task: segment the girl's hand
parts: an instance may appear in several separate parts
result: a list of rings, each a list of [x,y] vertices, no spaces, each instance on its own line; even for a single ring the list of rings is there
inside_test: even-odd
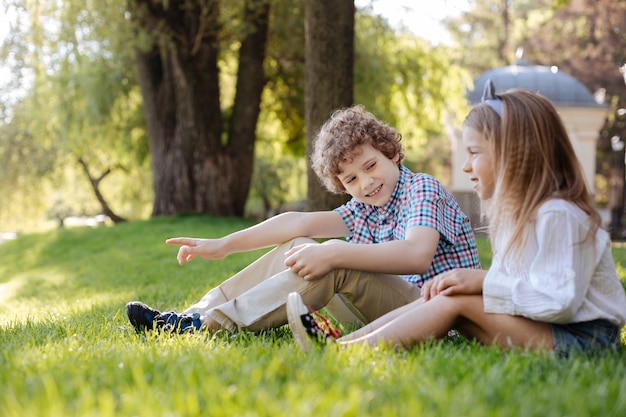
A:
[[[422,288],[422,297],[427,301],[439,294],[443,295],[478,294],[482,293],[483,282],[487,272],[486,270],[472,269],[454,269],[441,274],[424,284]]]

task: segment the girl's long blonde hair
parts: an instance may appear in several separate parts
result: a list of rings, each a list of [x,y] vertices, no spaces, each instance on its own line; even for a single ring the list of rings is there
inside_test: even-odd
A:
[[[523,89],[516,88],[497,95],[502,104],[502,118],[486,103],[478,104],[470,111],[463,124],[485,135],[490,145],[494,163],[495,190],[492,198],[482,206],[489,223],[490,238],[494,249],[499,239],[506,239],[503,256],[524,252],[527,243],[526,229],[535,219],[539,206],[548,199],[561,198],[577,205],[591,218],[588,236],[594,235],[601,226],[601,219],[594,205],[580,164],[561,119],[552,103],[542,95]]]

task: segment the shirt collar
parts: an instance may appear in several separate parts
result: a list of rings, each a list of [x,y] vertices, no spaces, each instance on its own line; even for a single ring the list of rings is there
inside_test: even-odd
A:
[[[401,164],[398,180],[389,200],[382,206],[378,207],[374,207],[374,217],[377,222],[382,223],[387,223],[388,220],[397,216],[399,203],[404,185],[407,181],[410,175],[410,171]]]

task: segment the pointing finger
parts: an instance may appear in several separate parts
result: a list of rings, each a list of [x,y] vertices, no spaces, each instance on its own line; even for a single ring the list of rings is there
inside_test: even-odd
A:
[[[194,244],[194,239],[186,238],[170,238],[165,241],[166,244],[173,245],[184,245],[193,246]]]

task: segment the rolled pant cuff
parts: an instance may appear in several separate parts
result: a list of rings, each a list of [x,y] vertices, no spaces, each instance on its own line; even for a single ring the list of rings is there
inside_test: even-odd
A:
[[[207,316],[218,323],[229,332],[234,333],[239,330],[240,326],[223,313],[214,309],[208,312],[207,311]]]

